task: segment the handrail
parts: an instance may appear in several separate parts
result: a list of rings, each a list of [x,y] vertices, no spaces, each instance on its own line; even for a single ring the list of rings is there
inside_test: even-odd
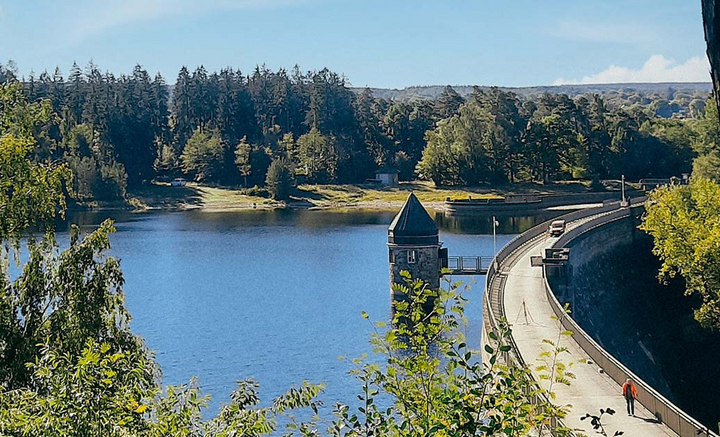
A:
[[[628,378],[633,379],[638,387],[638,401],[649,410],[654,413],[656,417],[681,437],[693,437],[700,435],[720,437],[679,408],[633,372],[603,348],[588,334],[582,329],[576,321],[567,315],[552,289],[547,278],[547,274],[544,274],[544,285],[548,299],[554,312],[565,329],[573,332],[573,338],[578,344],[616,383],[621,384]],[[553,244],[552,248],[561,248],[566,246],[575,239],[598,228],[619,220],[632,217],[632,209],[643,204],[634,205],[630,208],[624,208],[608,214],[598,216],[569,231]]]
[[[555,220],[562,219],[569,221],[581,220],[595,215],[609,212],[618,209],[620,202],[612,202],[599,207],[575,211],[543,222],[522,233],[509,242],[495,255],[487,273],[483,310],[483,322],[486,327],[486,333],[499,329],[499,324],[494,315],[496,309],[502,317],[506,319],[503,299],[498,299],[501,308],[493,309],[492,300],[493,282],[497,280],[498,272],[509,257],[522,246],[545,234],[550,223]],[[509,363],[513,362],[522,367],[526,366],[518,347],[511,335],[510,342],[511,350],[503,355],[504,362]],[[502,294],[504,285],[497,290]],[[542,395],[544,401],[548,401],[547,396]]]
[[[447,268],[451,270],[463,272],[480,272],[485,270],[492,264],[492,257],[478,256],[448,256]]]

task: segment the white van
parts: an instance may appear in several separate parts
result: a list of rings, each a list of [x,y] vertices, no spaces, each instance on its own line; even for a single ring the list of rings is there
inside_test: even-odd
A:
[[[550,236],[559,236],[563,234],[566,228],[566,225],[565,220],[555,220],[550,224],[548,228],[548,232]]]

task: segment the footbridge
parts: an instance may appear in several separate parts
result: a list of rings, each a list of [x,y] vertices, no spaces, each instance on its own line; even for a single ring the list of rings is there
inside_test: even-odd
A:
[[[446,268],[447,270],[447,275],[486,275],[493,260],[493,257],[469,256],[449,256]]]
[[[577,377],[569,386],[555,384],[556,403],[573,405],[571,411],[564,420],[565,425],[589,436],[596,435],[588,422],[579,420],[586,413],[598,414],[600,409],[613,408],[618,414],[602,418],[607,430],[623,432],[625,436],[709,436],[718,437],[659,393],[606,351],[569,316],[564,313],[563,306],[557,299],[547,280],[547,274],[569,255],[563,249],[570,241],[591,230],[642,212],[642,199],[637,199],[632,205],[621,207],[619,202],[610,203],[601,207],[577,211],[563,216],[567,224],[566,232],[558,238],[550,238],[546,233],[548,222],[537,225],[513,240],[500,250],[487,268],[486,291],[483,306],[484,317],[483,326],[485,341],[487,332],[498,329],[500,320],[504,319],[512,324],[511,349],[502,359],[535,370],[537,358],[543,350],[543,339],[556,339],[560,330],[570,330],[574,334],[561,340],[570,352],[563,361],[574,362],[573,371]],[[635,417],[625,415],[625,402],[621,395],[621,384],[629,377],[635,381],[638,389]],[[535,372],[535,379],[544,383]]]

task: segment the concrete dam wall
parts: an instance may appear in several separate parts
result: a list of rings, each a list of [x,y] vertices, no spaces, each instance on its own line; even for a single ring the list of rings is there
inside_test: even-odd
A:
[[[664,396],[688,413],[713,429],[720,420],[720,406],[715,395],[720,389],[720,382],[717,377],[720,371],[720,335],[703,330],[692,318],[694,300],[683,295],[684,284],[679,278],[663,286],[656,277],[660,262],[652,253],[652,238],[637,228],[638,213],[603,225],[581,234],[567,243],[571,251],[566,269],[547,279],[555,295],[561,303],[569,303],[572,311],[571,316],[597,343]]]

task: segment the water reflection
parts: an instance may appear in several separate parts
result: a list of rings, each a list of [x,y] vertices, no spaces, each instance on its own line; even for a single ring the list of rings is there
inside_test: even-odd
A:
[[[215,229],[226,229],[229,225],[238,227],[287,226],[294,226],[311,229],[319,229],[338,226],[353,225],[388,225],[396,213],[395,211],[373,210],[316,210],[286,209],[284,210],[251,210],[232,212],[207,212],[196,210],[177,212],[166,212],[154,211],[136,212],[120,210],[98,211],[70,211],[66,220],[57,222],[59,232],[66,232],[70,223],[76,224],[83,228],[95,227],[108,218],[125,223],[134,222],[156,216],[181,215],[188,221],[203,227],[208,226]],[[446,216],[443,211],[430,211],[441,231],[458,234],[492,234],[492,214],[487,214],[468,216]],[[518,234],[537,224],[562,214],[562,211],[540,211],[532,215],[511,215],[504,213],[495,215],[499,224],[496,230],[498,234]]]
[[[470,233],[475,234],[492,234],[492,220],[493,214],[482,214],[463,216],[448,216],[441,212],[435,213],[435,220],[439,228],[444,231],[452,233],[466,234]],[[499,224],[496,229],[497,234],[518,234],[542,222],[566,213],[562,211],[538,211],[537,214],[529,215],[511,215],[506,213],[498,214],[494,214]]]

